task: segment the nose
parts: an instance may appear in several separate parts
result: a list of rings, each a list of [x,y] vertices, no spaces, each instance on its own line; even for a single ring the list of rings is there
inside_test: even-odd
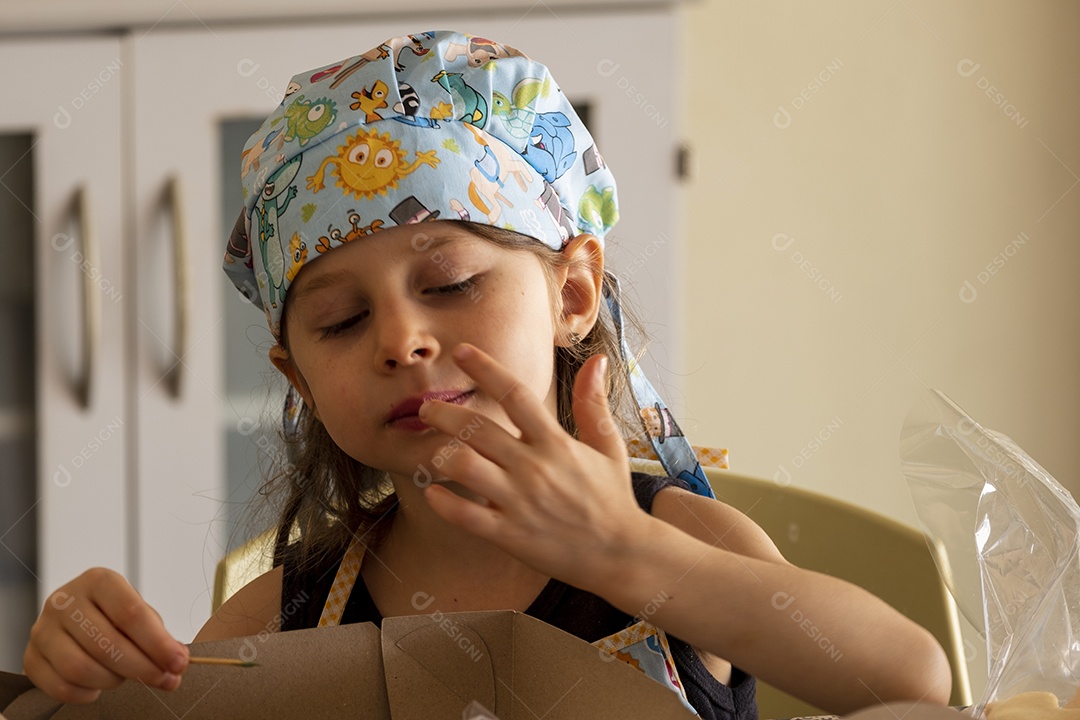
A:
[[[393,307],[385,307],[376,319],[376,330],[377,346],[375,358],[376,371],[389,371],[401,366],[409,366],[430,361],[438,355],[439,345],[427,317],[422,310],[407,301],[395,303]]]

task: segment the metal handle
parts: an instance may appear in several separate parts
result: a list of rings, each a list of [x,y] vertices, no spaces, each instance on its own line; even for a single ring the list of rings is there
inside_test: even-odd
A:
[[[186,257],[187,253],[187,237],[183,220],[184,208],[179,178],[173,175],[167,182],[166,199],[172,222],[173,267],[175,284],[173,353],[177,359],[166,374],[165,383],[171,397],[175,399],[180,397],[182,374],[187,347],[187,333],[189,300]]]
[[[74,380],[74,391],[80,407],[87,410],[90,406],[90,402],[95,359],[100,338],[100,307],[98,295],[91,286],[89,269],[98,268],[97,245],[90,220],[90,206],[87,187],[82,185],[77,188],[72,206],[72,211],[78,232],[82,255],[86,268],[80,273],[83,299],[82,316],[82,355],[81,370]]]

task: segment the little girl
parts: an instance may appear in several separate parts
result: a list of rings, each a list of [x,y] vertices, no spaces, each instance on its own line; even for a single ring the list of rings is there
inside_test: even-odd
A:
[[[671,418],[626,348],[617,282],[604,271],[603,237],[617,219],[614,179],[585,127],[545,68],[507,45],[456,33],[436,32],[396,38],[353,58],[295,76],[281,104],[246,145],[242,166],[246,205],[227,248],[225,268],[239,288],[264,309],[277,342],[269,356],[296,392],[287,425],[296,460],[279,480],[285,496],[273,569],[239,591],[203,626],[198,641],[422,613],[508,609],[526,612],[609,651],[628,650],[635,636],[656,638],[666,683],[703,718],[756,718],[754,675],[822,707],[841,712],[892,699],[947,701],[951,680],[945,654],[928,633],[858,587],[789,565],[761,529],[739,512],[715,500],[687,442],[669,421],[664,432],[643,432],[643,409]],[[127,678],[174,690],[188,665],[187,647],[170,637],[154,610],[116,573],[94,568],[63,587],[45,605],[25,654],[25,671],[39,687],[63,701],[86,702]],[[636,437],[652,441],[670,478],[630,473],[625,440]],[[120,653],[108,655],[71,621],[73,601]],[[787,609],[792,603],[821,633],[808,634]],[[827,658],[814,640],[827,635],[841,654]]]

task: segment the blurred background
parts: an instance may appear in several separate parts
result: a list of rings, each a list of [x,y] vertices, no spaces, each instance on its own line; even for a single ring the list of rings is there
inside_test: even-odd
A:
[[[1068,448],[1080,429],[1080,285],[1073,277],[1080,265],[1080,46],[1080,6],[1073,2],[767,1],[536,3],[409,0],[389,8],[316,0],[310,3],[104,2],[0,0],[0,86],[13,101],[0,110],[0,241],[7,276],[0,286],[0,535],[0,670],[18,670],[28,629],[47,593],[88,566],[105,564],[126,574],[185,640],[206,620],[216,560],[259,527],[246,510],[263,476],[286,460],[276,440],[281,386],[264,357],[270,341],[260,314],[233,291],[218,269],[223,240],[240,210],[237,160],[244,141],[279,101],[290,75],[366,49],[393,35],[438,27],[457,28],[510,43],[545,62],[583,113],[621,184],[622,222],[610,236],[609,257],[654,336],[645,367],[694,444],[728,447],[732,468],[783,484],[824,492],[911,524],[917,521],[896,456],[902,420],[919,393],[940,388],[983,425],[1008,434],[1075,495],[1079,462]],[[976,677],[982,651],[969,644]]]

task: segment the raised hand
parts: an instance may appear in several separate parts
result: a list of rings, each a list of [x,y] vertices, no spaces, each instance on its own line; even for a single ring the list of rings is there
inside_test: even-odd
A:
[[[638,505],[633,495],[626,448],[609,409],[604,380],[608,358],[602,355],[589,357],[575,377],[572,408],[581,439],[570,437],[537,396],[494,359],[476,347],[464,343],[454,350],[454,359],[488,397],[497,398],[514,425],[522,431],[520,439],[469,407],[431,400],[420,409],[420,419],[453,437],[466,438],[463,445],[445,456],[440,472],[484,500],[480,503],[459,496],[436,483],[424,490],[431,506],[444,520],[486,539],[537,570],[586,590],[602,589],[626,545],[629,534],[642,531],[652,519]]]

